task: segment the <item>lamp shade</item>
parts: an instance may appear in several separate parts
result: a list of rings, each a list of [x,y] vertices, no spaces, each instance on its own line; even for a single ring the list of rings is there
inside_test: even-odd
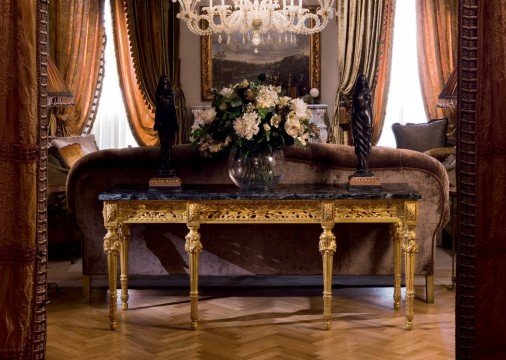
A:
[[[73,95],[65,83],[58,69],[52,59],[48,56],[48,64],[47,68],[48,74],[48,106],[71,106],[75,104]]]
[[[455,68],[450,75],[441,93],[438,98],[437,107],[444,108],[455,108],[457,103],[457,69]]]

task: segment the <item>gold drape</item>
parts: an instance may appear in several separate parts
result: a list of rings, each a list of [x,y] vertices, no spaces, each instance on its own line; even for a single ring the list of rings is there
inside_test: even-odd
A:
[[[68,108],[60,109],[55,112],[58,122],[63,123],[69,135],[79,135],[91,131],[97,111],[103,73],[103,54],[105,43],[105,32],[103,22],[103,16],[104,0],[51,0],[50,5],[49,19],[51,56],[75,98],[76,105]]]
[[[426,111],[430,119],[446,117],[450,117],[449,137],[454,137],[455,125],[454,120],[455,116],[453,111],[439,108],[436,105],[440,94],[451,74],[455,66],[457,58],[457,34],[458,0],[416,0],[418,28],[417,37],[420,83]]]
[[[364,73],[367,78],[374,97],[373,102],[373,144],[377,143],[383,124],[390,73],[392,38],[394,19],[395,0],[338,0],[337,4],[338,40],[338,63],[339,85],[337,90],[334,108],[334,114],[331,125],[330,142],[337,143],[342,142],[339,124],[349,122],[349,114],[351,106],[351,95],[354,83],[359,74]]]
[[[37,1],[29,0],[3,0],[0,6],[0,31],[2,42],[0,49],[0,195],[1,202],[0,213],[0,358],[17,359],[31,359],[33,355],[33,329],[35,301],[36,246],[37,196],[36,190],[38,149],[37,144],[38,127],[37,108],[37,62],[36,35]]]
[[[175,100],[180,128],[177,143],[186,142],[187,134],[186,105],[180,82],[179,41],[179,21],[176,17],[177,11],[176,5],[169,1],[157,0],[146,2],[131,0],[112,0],[112,6],[115,40],[119,75],[122,86],[124,99],[131,129],[139,145],[154,145],[158,143],[157,133],[153,131],[154,115],[155,93],[159,78],[163,74],[167,74],[174,88],[176,96]]]

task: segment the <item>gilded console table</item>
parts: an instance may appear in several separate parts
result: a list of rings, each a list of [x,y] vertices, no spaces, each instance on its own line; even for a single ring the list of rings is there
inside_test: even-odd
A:
[[[404,184],[384,185],[382,192],[351,193],[342,187],[321,185],[300,185],[282,186],[271,192],[243,192],[228,186],[193,186],[179,192],[135,186],[116,188],[100,194],[99,199],[104,201],[103,216],[107,231],[103,245],[108,264],[110,315],[110,329],[116,329],[117,286],[117,263],[119,255],[122,311],[128,308],[128,251],[130,232],[129,225],[137,223],[185,223],[190,231],[186,234],[185,250],[189,255],[191,319],[191,328],[196,330],[198,318],[198,277],[199,257],[202,247],[199,231],[200,224],[233,224],[252,223],[265,224],[314,223],[321,224],[323,230],[317,247],[322,255],[323,269],[323,309],[324,329],[330,329],[331,316],[333,256],[336,250],[336,241],[332,229],[336,223],[390,223],[393,240],[394,290],[394,309],[399,311],[401,299],[401,251],[405,253],[406,299],[406,328],[411,329],[413,325],[414,277],[415,262],[414,255],[418,250],[414,228],[417,222],[419,194]]]

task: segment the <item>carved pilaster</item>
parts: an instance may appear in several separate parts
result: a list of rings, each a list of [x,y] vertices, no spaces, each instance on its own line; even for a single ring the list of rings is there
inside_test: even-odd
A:
[[[120,267],[121,273],[120,278],[121,294],[121,298],[122,310],[128,310],[128,301],[129,297],[128,292],[128,263],[129,243],[131,235],[130,228],[129,224],[120,224],[118,228],[118,232],[120,240]]]
[[[104,204],[103,210],[103,214],[104,222],[105,226],[115,224],[117,223],[118,213],[118,207],[116,203],[112,203],[106,202]]]
[[[413,326],[414,310],[413,306],[414,298],[414,285],[415,263],[415,253],[418,252],[418,245],[416,242],[416,234],[414,230],[414,226],[406,226],[403,235],[402,249],[405,253],[405,258],[406,290],[406,328],[410,330]]]
[[[117,284],[117,257],[120,251],[121,242],[118,233],[115,216],[114,216],[108,211],[112,208],[104,207],[104,220],[106,223],[107,232],[103,241],[103,246],[104,252],[107,256],[108,266],[109,288],[109,306],[110,330],[116,330],[116,322]]]
[[[331,202],[325,202],[323,203],[322,204],[322,223],[332,223],[334,219],[334,204]]]
[[[393,250],[394,272],[394,292],[393,296],[394,302],[394,310],[399,310],[401,301],[401,281],[402,277],[401,268],[401,244],[403,233],[403,226],[399,223],[395,223],[391,225],[391,237],[393,241]]]
[[[199,204],[193,203],[189,203],[187,206],[187,222],[188,224],[195,223],[199,223],[200,215],[200,208]]]
[[[405,225],[416,225],[418,214],[418,203],[415,201],[406,201],[404,205],[404,219]]]
[[[190,254],[194,254],[199,253],[202,249],[202,245],[200,239],[201,239],[200,234],[198,231],[199,226],[198,225],[192,226],[193,225],[188,225],[189,231],[185,238],[185,252],[190,255]]]
[[[412,227],[406,227],[403,233],[403,237],[402,248],[404,252],[411,254],[418,252],[418,245],[416,241],[416,233],[413,229]]]
[[[321,235],[320,234],[319,245],[319,250],[322,255],[326,254],[330,254],[332,255],[335,253],[336,249],[336,240],[335,236],[332,231],[333,225],[332,223],[332,226],[330,226],[322,225],[323,231]]]
[[[319,250],[322,255],[323,270],[324,284],[323,299],[324,311],[323,315],[324,321],[324,330],[330,330],[331,326],[332,310],[331,311],[332,295],[332,280],[333,260],[333,256],[336,250],[336,239],[332,231],[334,224],[332,223],[324,223],[322,225],[323,231],[320,237],[319,244]],[[323,218],[325,218],[325,204],[324,207]]]
[[[121,244],[119,235],[118,234],[117,226],[108,224],[109,225],[106,225],[107,232],[105,236],[104,235],[103,246],[103,250],[106,255],[112,254],[117,255],[119,254]]]
[[[198,326],[197,322],[199,317],[198,306],[198,301],[199,295],[198,288],[199,256],[202,249],[202,244],[200,240],[200,235],[198,231],[199,227],[200,213],[200,208],[199,204],[191,203],[187,205],[187,225],[189,232],[185,238],[185,250],[189,256],[190,278],[190,303],[191,307],[190,314],[191,326],[192,330],[196,330]]]

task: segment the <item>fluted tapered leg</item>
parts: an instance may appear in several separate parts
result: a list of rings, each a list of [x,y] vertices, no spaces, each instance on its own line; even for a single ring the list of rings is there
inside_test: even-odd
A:
[[[198,309],[198,298],[199,296],[198,287],[199,256],[202,249],[202,245],[200,241],[200,235],[198,231],[199,225],[188,225],[189,232],[186,237],[185,250],[189,256],[190,278],[190,291],[191,313],[190,311],[191,326],[192,330],[196,330],[198,326],[198,320],[199,316]]]
[[[401,246],[402,232],[402,228],[400,224],[393,224],[392,227],[393,249],[394,280],[394,292],[393,296],[394,302],[394,310],[399,310],[401,301],[401,281],[402,277],[401,268]]]
[[[120,228],[120,238],[121,242],[120,253],[120,267],[121,301],[121,306],[123,311],[126,311],[128,308],[128,301],[129,297],[128,292],[128,259],[129,249],[130,233],[130,229],[128,224],[122,224]]]
[[[332,302],[332,280],[333,260],[333,256],[336,250],[336,244],[335,237],[332,231],[334,224],[322,224],[323,232],[320,237],[319,246],[319,250],[322,254],[323,270],[324,291],[323,292],[323,305],[324,330],[330,330],[331,326],[332,312],[331,306]]]
[[[414,310],[413,306],[414,298],[414,287],[415,265],[415,254],[418,250],[418,246],[416,242],[416,234],[412,228],[406,228],[404,236],[404,241],[402,247],[405,253],[406,293],[406,328],[410,330],[413,328]]]
[[[120,246],[120,242],[116,226],[106,226],[108,231],[104,238],[104,252],[107,256],[109,289],[109,307],[110,329],[115,330],[117,325],[116,324],[117,300],[117,260]]]

